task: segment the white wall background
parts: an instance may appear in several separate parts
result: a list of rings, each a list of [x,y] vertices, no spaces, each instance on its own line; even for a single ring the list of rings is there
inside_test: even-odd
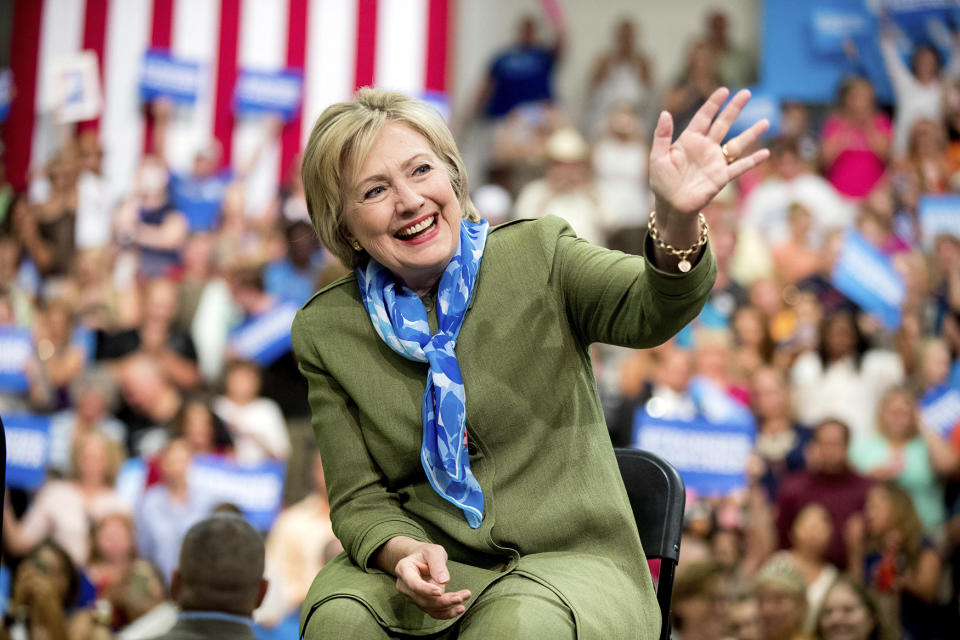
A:
[[[638,27],[638,44],[654,62],[654,76],[658,91],[674,80],[682,63],[689,42],[704,32],[705,16],[713,9],[721,9],[728,15],[729,33],[734,43],[755,52],[759,49],[758,27],[761,23],[761,0],[558,0],[564,9],[567,27],[567,47],[564,61],[555,78],[555,87],[562,103],[568,107],[578,123],[584,106],[588,77],[597,56],[611,45],[614,24],[622,17],[631,17]],[[494,53],[514,41],[518,19],[525,14],[536,14],[541,25],[538,31],[542,38],[551,32],[539,0],[460,0],[455,3],[456,19],[452,42],[454,65],[451,90],[455,113],[463,114],[472,104],[488,63]]]

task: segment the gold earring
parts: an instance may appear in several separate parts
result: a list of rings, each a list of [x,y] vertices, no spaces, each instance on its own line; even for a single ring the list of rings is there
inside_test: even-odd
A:
[[[362,248],[358,241],[354,239],[351,242],[353,249],[358,252],[362,250]]]

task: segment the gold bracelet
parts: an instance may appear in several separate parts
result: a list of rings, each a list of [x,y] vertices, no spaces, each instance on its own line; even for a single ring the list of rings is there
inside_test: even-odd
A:
[[[708,239],[708,235],[709,227],[702,212],[698,214],[699,232],[699,236],[697,242],[687,249],[678,249],[663,241],[655,221],[655,211],[651,211],[648,223],[648,233],[653,240],[656,246],[669,254],[680,258],[678,265],[678,269],[684,273],[689,272],[692,267],[689,257],[705,245]]]

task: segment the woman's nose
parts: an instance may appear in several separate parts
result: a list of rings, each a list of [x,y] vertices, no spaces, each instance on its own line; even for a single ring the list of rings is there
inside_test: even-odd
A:
[[[397,182],[397,207],[399,212],[408,211],[417,211],[424,204],[424,198],[416,189],[414,185],[412,185],[406,181],[401,180]]]

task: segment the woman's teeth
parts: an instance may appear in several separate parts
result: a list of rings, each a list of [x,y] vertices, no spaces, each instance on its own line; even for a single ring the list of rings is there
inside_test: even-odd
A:
[[[433,225],[437,217],[434,215],[413,226],[403,229],[397,233],[397,236],[403,239],[411,237],[427,229]]]

